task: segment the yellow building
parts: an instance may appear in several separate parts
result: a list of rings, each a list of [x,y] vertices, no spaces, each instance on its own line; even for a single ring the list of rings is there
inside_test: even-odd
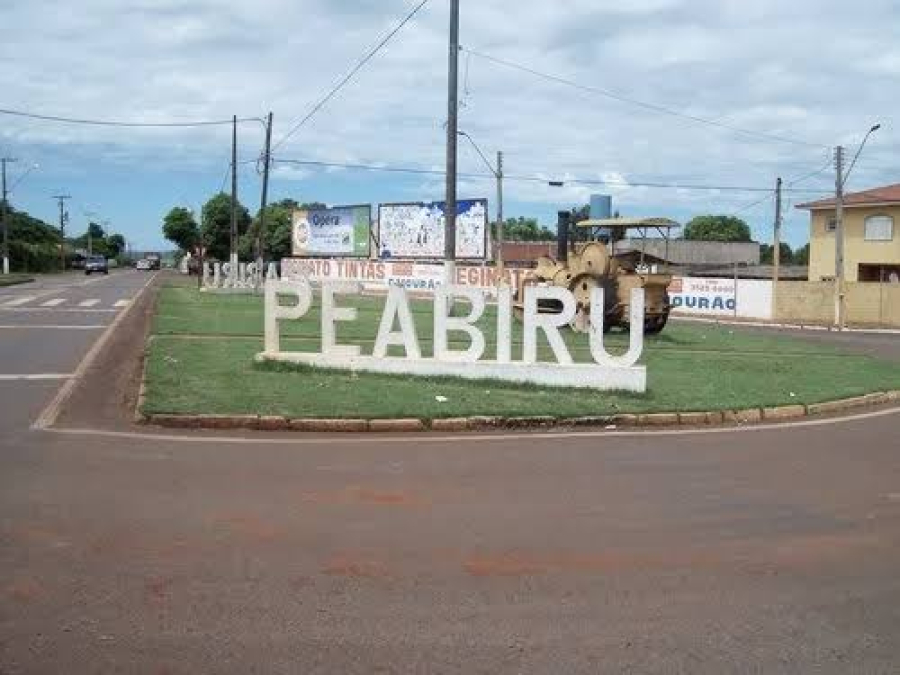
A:
[[[900,282],[900,183],[844,195],[844,271],[847,282]],[[811,215],[810,236],[809,281],[832,280],[835,276],[835,198],[798,205],[797,208],[810,210]]]

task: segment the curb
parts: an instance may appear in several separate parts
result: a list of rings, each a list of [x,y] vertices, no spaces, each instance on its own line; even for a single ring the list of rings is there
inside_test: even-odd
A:
[[[398,418],[394,419],[293,418],[266,415],[162,414],[144,414],[136,411],[135,420],[142,423],[171,428],[184,429],[282,431],[328,433],[393,433],[456,432],[521,429],[547,430],[551,429],[639,427],[652,428],[675,427],[742,426],[768,422],[784,422],[806,417],[838,413],[864,407],[900,403],[900,390],[877,393],[808,405],[799,404],[723,411],[651,413],[559,418],[549,416],[504,418],[479,416],[439,419]],[[143,405],[143,389],[142,385],[138,409]]]

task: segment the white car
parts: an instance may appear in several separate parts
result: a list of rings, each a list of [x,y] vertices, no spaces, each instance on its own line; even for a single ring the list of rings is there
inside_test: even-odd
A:
[[[136,262],[136,270],[150,270],[152,267],[151,261],[146,259],[142,259]]]

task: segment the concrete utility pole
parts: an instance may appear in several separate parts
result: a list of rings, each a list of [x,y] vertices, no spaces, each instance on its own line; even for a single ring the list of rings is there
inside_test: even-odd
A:
[[[51,198],[58,200],[59,210],[59,219],[61,239],[60,250],[60,255],[61,271],[65,272],[65,223],[68,217],[68,215],[64,209],[65,200],[71,199],[71,195],[56,195]]]
[[[776,319],[777,301],[777,292],[780,275],[780,254],[781,238],[782,216],[782,188],[783,182],[781,177],[778,177],[776,183],[775,206],[774,237],[773,281],[772,294],[772,318]]]
[[[504,238],[503,193],[503,151],[497,151],[497,170],[496,174],[497,182],[497,198],[498,202],[497,213],[497,250],[496,259],[498,278],[498,286],[504,284],[504,256],[503,252]]]
[[[834,294],[834,324],[838,330],[842,330],[844,323],[844,240],[843,217],[843,195],[844,183],[843,168],[844,150],[843,146],[837,146],[835,152],[836,184],[835,237],[835,271]]]
[[[458,71],[459,49],[459,0],[451,0],[448,75],[448,108],[446,154],[445,240],[445,284],[453,284],[455,280],[457,193],[458,110]]]
[[[7,176],[6,169],[8,163],[17,162],[15,158],[8,157],[0,158],[0,164],[2,164],[2,201],[0,201],[0,221],[2,221],[3,235],[3,274],[8,275],[10,270],[9,259],[9,249],[7,207],[7,199],[8,195],[7,186]]]
[[[267,199],[269,175],[269,170],[271,162],[271,138],[273,118],[273,114],[271,111],[267,116],[265,143],[264,158],[263,177],[261,199],[261,206],[259,220],[259,230],[257,234],[257,256],[258,278],[261,282],[265,277],[263,269],[265,226],[265,211],[267,204]]]
[[[233,118],[232,148],[231,171],[232,184],[231,189],[231,228],[230,261],[233,273],[237,265],[238,256],[237,199],[237,120],[236,114]]]

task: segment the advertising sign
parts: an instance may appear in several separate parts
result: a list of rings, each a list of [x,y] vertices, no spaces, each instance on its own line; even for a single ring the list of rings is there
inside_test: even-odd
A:
[[[426,203],[382,204],[379,208],[379,257],[384,259],[391,258],[418,258],[439,259],[444,257],[445,202]],[[457,210],[456,257],[462,259],[485,259],[487,255],[488,209],[487,199],[458,200]]]
[[[295,256],[308,257],[327,256],[368,257],[370,250],[370,237],[371,209],[370,205],[337,207],[322,209],[302,209],[293,212],[292,251]]]
[[[739,279],[736,286],[735,279],[675,277],[668,289],[673,312],[681,314],[770,319],[772,312],[771,308],[772,296],[771,282],[763,280],[751,280]]]
[[[297,280],[308,279],[317,283],[327,280],[343,280],[360,282],[367,291],[385,291],[394,286],[401,287],[412,293],[429,294],[444,286],[444,265],[419,262],[345,260],[284,258],[281,262],[281,275],[283,280]],[[455,283],[460,286],[473,287],[495,292],[498,284],[496,267],[460,264],[455,269]],[[520,280],[527,270],[507,267],[504,271],[505,284],[514,289],[519,287]]]

